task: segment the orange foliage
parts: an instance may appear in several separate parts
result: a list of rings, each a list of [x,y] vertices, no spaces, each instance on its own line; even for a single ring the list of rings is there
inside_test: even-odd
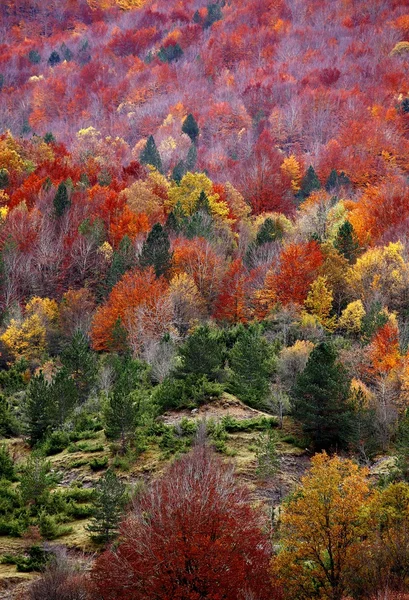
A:
[[[301,305],[305,301],[311,284],[315,279],[324,259],[321,249],[318,243],[314,240],[309,242],[293,243],[283,249],[280,259],[280,266],[277,274],[273,277],[274,287],[276,291],[278,301],[285,305],[292,303]]]
[[[216,300],[214,312],[213,316],[217,319],[229,323],[247,322],[247,313],[246,300],[247,296],[246,283],[247,279],[246,272],[241,259],[236,259],[231,264],[224,277],[221,282],[221,291]]]
[[[370,371],[376,375],[386,375],[400,364],[401,358],[399,347],[399,331],[397,326],[393,321],[389,320],[376,334],[371,343],[369,352],[369,356],[371,363]]]

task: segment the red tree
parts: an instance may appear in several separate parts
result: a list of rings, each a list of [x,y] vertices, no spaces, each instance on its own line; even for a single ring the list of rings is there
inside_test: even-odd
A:
[[[130,514],[122,524],[119,544],[99,557],[92,572],[96,598],[104,600],[197,600],[205,598],[211,600],[237,600],[247,598],[271,600],[275,597],[268,574],[270,555],[270,547],[267,536],[261,532],[259,516],[251,506],[248,489],[236,485],[232,468],[214,456],[207,447],[197,447],[194,451],[173,464],[165,476],[155,483],[139,498]]]
[[[279,271],[275,277],[275,286],[278,300],[285,304],[293,303],[301,305],[306,298],[311,284],[317,276],[318,270],[323,262],[323,255],[319,245],[316,241],[310,241],[306,243],[291,244],[284,249],[280,258],[280,267]]]
[[[221,283],[221,290],[216,300],[214,313],[214,317],[221,321],[226,321],[229,323],[247,322],[246,298],[247,296],[246,289],[247,275],[241,259],[236,259],[231,264]]]

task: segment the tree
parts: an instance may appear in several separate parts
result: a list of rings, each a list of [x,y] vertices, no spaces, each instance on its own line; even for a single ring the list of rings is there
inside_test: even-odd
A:
[[[61,62],[61,60],[60,56],[57,51],[53,51],[50,56],[48,60],[48,63],[52,68]]]
[[[337,354],[333,346],[327,342],[321,342],[313,350],[310,355],[304,371],[297,377],[296,382],[292,390],[294,418],[302,424],[303,430],[314,449],[318,450],[341,447],[345,446],[348,440],[348,433],[352,416],[349,402],[350,394],[350,381],[344,367],[337,362]]]
[[[279,468],[279,459],[277,449],[277,436],[274,430],[270,427],[268,430],[259,435],[256,441],[256,453],[257,463],[256,474],[262,479],[268,479],[275,476]]]
[[[160,172],[162,172],[162,163],[161,158],[154,139],[152,135],[150,135],[143,150],[140,155],[139,161],[143,164],[150,165],[156,168]]]
[[[182,132],[189,136],[189,137],[193,143],[196,143],[197,139],[199,135],[199,128],[195,119],[193,115],[189,113],[183,122],[182,128]]]
[[[351,224],[347,219],[339,229],[336,237],[334,243],[335,248],[351,263],[354,263],[357,257],[358,252],[359,248],[359,243],[357,237]]]
[[[77,391],[79,401],[85,401],[92,388],[96,381],[98,368],[95,354],[91,351],[88,338],[80,331],[76,331],[70,341],[64,349],[61,355],[61,359],[62,363],[72,378]]]
[[[224,342],[220,331],[210,328],[207,324],[196,328],[180,348],[179,353],[182,360],[175,373],[177,377],[183,378],[187,376],[193,375],[197,378],[201,376],[206,376],[209,380],[214,381],[218,379],[222,370],[225,348]]]
[[[143,245],[139,261],[141,268],[153,267],[156,275],[156,277],[165,276],[168,274],[171,264],[172,258],[172,254],[170,251],[170,240],[167,232],[160,223],[156,223],[148,235]]]
[[[47,503],[51,489],[55,487],[56,477],[51,471],[51,463],[40,456],[36,454],[31,454],[21,469],[20,484],[19,489],[23,503],[32,505],[37,508]]]
[[[127,500],[126,485],[120,481],[112,470],[108,469],[105,473],[94,486],[93,511],[93,515],[90,524],[86,527],[94,540],[105,544],[110,541],[117,535]]]
[[[358,334],[361,330],[363,319],[365,316],[365,310],[361,300],[356,300],[356,301],[349,303],[346,307],[342,312],[338,322],[338,324],[341,329],[345,329],[349,333]]]
[[[310,290],[304,303],[304,305],[311,314],[315,316],[321,325],[330,331],[335,327],[336,317],[330,315],[333,303],[333,296],[332,291],[328,284],[326,277],[319,276],[311,285]]]
[[[220,284],[221,291],[216,299],[213,316],[220,321],[226,322],[230,324],[236,324],[240,322],[246,322],[248,317],[248,312],[246,302],[248,295],[246,288],[247,278],[247,273],[240,258],[232,262]]]
[[[41,371],[39,374],[31,378],[30,384],[27,393],[25,405],[25,412],[27,432],[29,437],[31,447],[43,439],[49,430],[51,425],[51,421],[50,392],[49,394],[50,383],[45,379],[44,375]]]
[[[268,397],[270,392],[270,381],[272,373],[274,369],[274,365],[271,347],[263,335],[259,326],[249,326],[251,327],[241,329],[237,339],[228,356],[229,365],[232,372],[230,379],[229,388],[233,394],[237,395],[242,401],[257,408],[262,408]]]
[[[293,243],[284,248],[281,254],[279,272],[273,277],[273,281],[277,295],[278,300],[285,304],[294,303],[302,305],[307,296],[311,284],[318,274],[318,270],[323,262],[323,255],[319,245],[315,240],[305,243]]]
[[[65,213],[66,209],[70,206],[70,201],[68,195],[67,186],[65,182],[61,182],[59,185],[55,196],[53,202],[55,213],[57,217],[61,217]]]
[[[136,266],[135,250],[131,240],[126,234],[120,242],[118,247],[114,251],[112,257],[112,261],[107,276],[106,285],[107,283],[107,292],[110,292],[126,272]]]
[[[273,600],[275,595],[270,583],[268,571],[270,548],[267,536],[260,529],[261,519],[251,504],[249,493],[246,488],[237,485],[231,467],[214,456],[207,447],[198,446],[188,455],[176,461],[162,478],[154,482],[135,502],[132,511],[122,524],[119,544],[98,558],[91,575],[95,588],[95,597],[104,600],[124,600],[128,598],[144,600],[148,597],[158,599],[192,600],[203,598],[210,600],[242,600],[256,597],[260,600]]]
[[[301,181],[300,186],[300,190],[297,195],[298,195],[299,199],[304,200],[310,195],[313,191],[321,189],[321,184],[315,171],[311,164],[310,165]]]
[[[331,458],[324,453],[312,457],[312,467],[309,473],[301,479],[301,484],[283,509],[280,525],[280,550],[272,562],[274,579],[283,587],[286,597],[304,600],[318,599],[339,600],[348,595],[350,574],[356,575],[358,569],[363,537],[367,534],[367,525],[364,508],[371,499],[367,469],[361,469],[351,461],[342,459],[337,456]]]
[[[126,354],[122,360],[118,359],[115,363],[115,382],[112,390],[109,394],[104,411],[105,433],[108,439],[120,440],[122,453],[125,452],[129,437],[135,432],[137,418],[139,407],[139,396],[138,396],[143,369],[140,363],[134,360]]]

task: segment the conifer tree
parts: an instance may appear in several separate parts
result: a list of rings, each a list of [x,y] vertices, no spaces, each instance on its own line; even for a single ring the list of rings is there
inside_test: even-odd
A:
[[[113,539],[117,534],[127,500],[126,485],[120,481],[112,470],[108,469],[106,472],[95,485],[95,496],[93,502],[93,517],[86,529],[91,533],[91,537],[96,541],[106,543]]]
[[[78,330],[74,334],[68,345],[64,349],[61,356],[62,363],[71,376],[77,391],[79,400],[85,401],[96,379],[97,373],[97,365],[96,356],[90,348],[89,341],[82,331]]]
[[[300,185],[300,190],[298,193],[298,199],[303,200],[309,196],[313,191],[321,189],[321,184],[315,171],[313,167],[310,165],[307,170],[306,173],[302,179]]]
[[[199,128],[197,123],[193,115],[190,112],[183,123],[182,128],[182,132],[189,136],[189,137],[193,143],[196,143],[197,139],[199,135]]]
[[[232,373],[230,379],[229,389],[244,402],[254,407],[261,408],[268,398],[270,391],[270,380],[274,367],[274,363],[270,345],[262,334],[259,326],[252,326],[254,327],[243,328],[239,334],[238,338],[228,356],[229,363]]]
[[[311,353],[304,371],[299,375],[292,390],[294,418],[302,424],[303,430],[315,450],[333,449],[346,446],[351,425],[352,414],[350,403],[350,381],[346,371],[342,365],[337,362],[337,354],[333,346],[327,342],[320,342]]]
[[[340,227],[337,234],[334,244],[335,248],[351,263],[354,263],[357,257],[358,252],[359,248],[359,244],[355,233],[352,225],[347,219]]]
[[[222,369],[225,349],[224,343],[221,335],[219,331],[212,329],[207,325],[197,327],[186,341],[184,345],[180,348],[179,353],[182,359],[182,363],[176,370],[176,375],[181,378],[192,375],[197,377],[204,376],[213,381],[217,379]]]
[[[162,172],[162,163],[161,158],[154,139],[152,135],[150,135],[146,143],[145,147],[142,151],[140,155],[140,162],[146,165],[150,165],[156,168],[160,172]]]
[[[172,255],[170,251],[170,244],[169,237],[167,232],[160,223],[156,223],[148,235],[143,245],[139,261],[142,268],[153,266],[156,276],[159,277],[168,273],[171,265]]]
[[[195,143],[192,143],[188,151],[186,158],[185,165],[186,171],[194,172],[193,171],[196,165],[197,159],[197,148]]]
[[[67,187],[65,182],[61,182],[59,185],[55,196],[53,202],[55,213],[57,217],[61,217],[65,212],[68,207],[69,207],[70,203],[68,195]]]
[[[33,446],[44,438],[51,425],[50,386],[41,371],[39,374],[31,378],[30,384],[27,393],[25,405],[26,428],[29,438],[30,445]]]
[[[185,166],[184,160],[180,160],[175,166],[172,171],[172,179],[178,184],[179,184],[185,174],[187,170]]]
[[[113,253],[111,265],[106,280],[106,292],[109,293],[127,271],[135,267],[136,263],[135,251],[131,240],[126,234],[122,239],[117,249]]]

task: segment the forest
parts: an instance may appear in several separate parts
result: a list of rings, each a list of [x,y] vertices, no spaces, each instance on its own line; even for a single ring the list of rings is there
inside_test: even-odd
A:
[[[98,0],[3,0],[0,4],[0,598],[26,600],[409,600],[409,78],[409,0]]]

